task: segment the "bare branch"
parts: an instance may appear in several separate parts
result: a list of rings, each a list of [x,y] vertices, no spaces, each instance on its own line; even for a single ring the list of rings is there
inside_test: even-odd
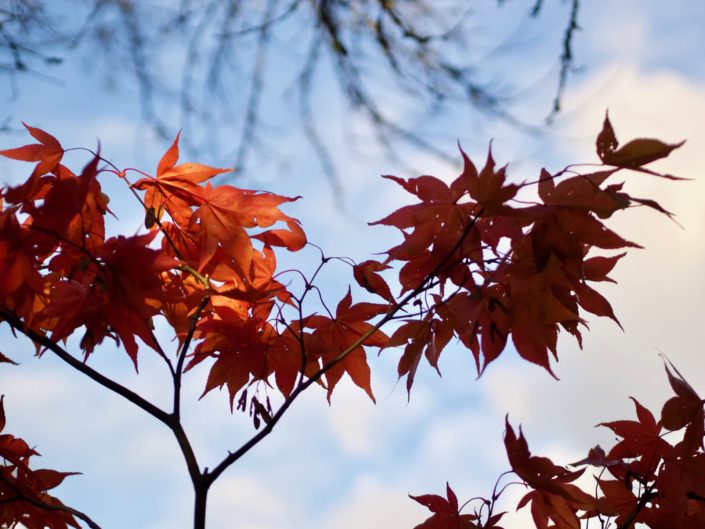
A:
[[[0,75],[5,73],[11,83],[18,84],[18,73],[37,72],[37,66],[61,61],[52,55],[55,49],[73,49],[80,43],[86,46],[86,58],[92,64],[111,64],[107,74],[122,79],[120,68],[128,68],[134,76],[143,117],[161,137],[168,137],[167,130],[197,122],[202,127],[202,138],[192,140],[185,148],[230,152],[238,169],[252,158],[263,164],[277,158],[270,145],[263,145],[261,132],[264,122],[278,132],[300,131],[320,164],[336,199],[341,204],[342,189],[336,161],[330,154],[332,139],[320,133],[324,114],[316,111],[322,91],[335,91],[368,126],[390,160],[404,159],[396,151],[402,146],[412,147],[446,160],[449,156],[429,137],[426,123],[452,109],[478,111],[532,133],[537,128],[523,123],[508,109],[512,99],[495,83],[487,83],[488,73],[511,81],[515,75],[510,69],[495,72],[494,62],[473,64],[466,60],[478,46],[475,34],[466,30],[474,12],[461,0],[441,3],[425,0],[394,2],[386,0],[270,0],[263,2],[232,0],[181,1],[156,8],[150,2],[93,0],[75,18],[75,27],[56,31],[51,25],[53,5],[45,0],[11,3],[6,13],[0,10]],[[579,0],[571,0],[568,22],[563,35],[557,91],[553,99],[551,117],[558,111],[573,66],[574,37],[578,24]],[[292,122],[287,115],[271,110],[283,88],[293,82],[298,85],[300,120]],[[536,17],[542,11],[543,0],[531,0],[529,16]],[[326,67],[330,58],[337,83],[331,85]],[[226,150],[216,145],[235,134]],[[408,103],[413,113],[395,107]],[[388,94],[398,92],[400,96],[388,101]]]
[[[39,345],[51,351],[62,360],[72,367],[96,382],[131,402],[166,425],[170,424],[171,420],[168,414],[136,393],[100,373],[74,357],[50,338],[25,326],[19,317],[4,308],[0,308],[0,317],[17,330]]]
[[[567,82],[569,72],[573,67],[574,60],[573,53],[573,39],[575,31],[580,29],[578,21],[579,0],[571,0],[571,10],[562,43],[563,50],[560,59],[560,67],[558,88],[553,103],[553,109],[548,119],[550,121],[561,109],[561,103]]]
[[[258,32],[255,56],[255,61],[250,80],[250,90],[246,107],[247,109],[236,156],[235,166],[239,168],[244,166],[249,149],[255,143],[260,113],[260,101],[262,96],[264,75],[266,68],[266,62],[269,43],[271,26],[267,21],[271,19],[277,4],[278,0],[268,0]]]

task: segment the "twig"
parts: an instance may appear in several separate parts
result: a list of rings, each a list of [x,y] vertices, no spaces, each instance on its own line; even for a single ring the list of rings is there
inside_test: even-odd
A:
[[[241,134],[235,165],[240,169],[244,167],[247,154],[251,145],[255,142],[260,112],[259,107],[263,89],[263,79],[266,68],[266,59],[270,34],[270,25],[264,23],[271,18],[278,0],[268,0],[263,17],[263,22],[259,31],[259,36],[257,42],[255,63],[250,82],[250,90],[247,105],[247,110]]]
[[[203,298],[191,318],[191,322],[188,331],[187,335],[180,349],[174,374],[174,387],[173,410],[173,414],[177,421],[180,420],[181,383],[184,362],[194,334],[200,315],[210,300],[210,296],[206,294]]]
[[[553,103],[553,109],[547,120],[550,122],[555,115],[560,112],[561,106],[561,102],[568,78],[568,74],[573,65],[573,39],[575,31],[580,29],[578,22],[579,0],[571,0],[571,10],[562,43],[563,48],[560,60],[560,67],[558,88]]]

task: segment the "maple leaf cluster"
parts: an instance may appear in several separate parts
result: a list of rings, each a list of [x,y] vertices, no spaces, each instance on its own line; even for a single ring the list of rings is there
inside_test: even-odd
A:
[[[122,345],[137,368],[138,339],[167,360],[173,372],[179,375],[209,358],[213,361],[203,393],[226,386],[232,405],[239,391],[243,390],[238,403],[245,407],[246,388],[254,382],[272,379],[284,397],[291,394],[298,379],[315,374],[328,389],[328,397],[345,372],[374,399],[370,385],[370,374],[363,346],[383,346],[387,337],[366,321],[388,311],[389,304],[353,303],[350,291],[340,302],[335,315],[303,314],[302,301],[312,286],[308,283],[304,295],[296,297],[277,278],[276,247],[296,252],[305,246],[307,238],[298,221],[282,212],[279,206],[297,199],[264,192],[242,189],[229,185],[212,185],[211,178],[228,171],[196,163],[179,163],[179,135],[158,163],[154,177],[148,174],[129,185],[144,207],[146,234],[106,237],[104,216],[112,213],[98,177],[106,172],[126,181],[130,170],[118,170],[97,153],[78,175],[62,164],[65,150],[54,137],[40,129],[24,125],[38,143],[0,152],[5,157],[37,163],[26,183],[3,190],[0,217],[0,297],[6,320],[21,321],[24,327],[58,342],[83,329],[80,345],[86,359],[107,337]],[[160,316],[168,322],[179,342],[176,362],[170,361],[155,337],[153,319]],[[299,316],[286,322],[285,306]]]
[[[593,520],[603,527],[611,527],[610,520],[619,528],[628,529],[640,524],[651,529],[697,529],[705,527],[705,482],[704,417],[703,400],[673,366],[665,365],[668,380],[675,394],[663,404],[658,422],[651,412],[634,399],[636,420],[620,420],[601,423],[616,435],[617,443],[606,452],[599,445],[589,450],[587,457],[567,466],[558,465],[546,457],[531,455],[522,430],[517,434],[507,418],[504,442],[511,469],[529,491],[518,501],[517,510],[528,505],[536,529],[577,529]],[[475,498],[481,503],[472,513],[462,514],[455,493],[447,485],[448,500],[434,495],[410,496],[432,511],[433,515],[414,529],[502,529],[497,524],[505,512],[492,513],[505,487],[497,494],[497,486],[489,498]],[[589,468],[594,469],[593,482],[578,486],[575,482]]]
[[[551,357],[557,358],[557,338],[560,330],[567,331],[582,345],[581,327],[587,327],[584,312],[618,321],[608,301],[590,284],[611,280],[608,274],[625,254],[596,255],[595,251],[640,247],[606,227],[603,221],[616,212],[637,204],[671,215],[655,201],[631,196],[623,190],[623,183],[607,183],[608,179],[624,168],[675,179],[641,167],[645,164],[664,157],[681,144],[669,145],[655,139],[637,139],[619,148],[608,116],[597,140],[597,152],[606,167],[596,172],[564,176],[574,171],[566,169],[554,175],[543,169],[537,182],[507,183],[506,167],[497,167],[490,151],[484,166],[479,170],[461,149],[464,166],[461,174],[449,184],[433,175],[407,179],[386,176],[421,201],[401,208],[375,223],[399,228],[404,241],[388,250],[385,262],[368,261],[356,267],[355,276],[362,287],[390,300],[390,290],[379,273],[395,262],[401,265],[398,277],[402,293],[417,298],[415,313],[405,318],[385,346],[404,346],[404,352],[398,364],[399,377],[406,376],[407,390],[411,389],[422,356],[437,370],[440,353],[455,338],[472,352],[479,375],[503,352],[510,338],[521,357],[552,372]],[[537,184],[537,196],[533,201],[519,200],[517,194],[531,184]]]
[[[312,286],[307,280],[304,294],[295,297],[277,277],[275,247],[296,251],[306,246],[306,236],[298,221],[282,212],[279,206],[297,199],[210,182],[226,170],[195,163],[179,163],[178,135],[158,164],[155,176],[146,175],[130,186],[133,192],[141,191],[147,234],[106,238],[104,216],[111,212],[97,176],[108,171],[127,181],[127,172],[101,167],[98,152],[77,176],[62,163],[64,150],[58,140],[40,129],[25,126],[38,143],[0,152],[3,156],[37,163],[28,181],[1,194],[7,206],[0,210],[0,297],[3,307],[35,331],[60,342],[84,327],[81,345],[86,358],[107,336],[122,344],[137,367],[138,339],[166,358],[153,333],[153,317],[164,316],[180,342],[178,374],[192,339],[198,342],[186,369],[208,359],[214,360],[204,391],[227,386],[232,404],[238,392],[253,382],[273,378],[284,397],[292,393],[298,376],[323,376],[329,395],[345,372],[372,397],[364,346],[405,347],[397,369],[410,390],[422,355],[437,369],[440,353],[454,337],[472,351],[479,374],[504,351],[510,336],[520,356],[551,371],[550,354],[557,358],[556,341],[561,328],[580,340],[585,311],[617,320],[608,301],[589,284],[609,280],[608,274],[623,255],[598,256],[594,249],[615,250],[638,246],[605,227],[603,220],[635,203],[668,213],[656,202],[629,196],[619,183],[605,184],[621,168],[657,174],[642,167],[679,147],[650,139],[634,140],[620,148],[607,117],[596,144],[605,170],[560,178],[543,170],[537,183],[538,195],[531,205],[517,201],[517,193],[529,184],[507,183],[506,167],[497,168],[491,154],[480,171],[462,151],[464,170],[450,185],[432,175],[406,179],[386,176],[420,199],[374,223],[397,227],[404,241],[388,250],[385,262],[369,260],[354,266],[352,275],[363,288],[382,297],[385,303],[352,303],[351,291],[339,302],[335,315],[304,314],[303,299]],[[389,338],[369,321],[381,315],[384,324],[413,300],[414,306]],[[400,295],[396,298],[380,273],[399,262]],[[285,321],[286,305],[298,316]]]
[[[99,159],[96,154],[78,176],[60,162],[63,152],[58,141],[46,132],[27,126],[28,132],[42,143],[0,152],[9,157],[38,162],[29,179],[18,187],[5,189],[1,198],[9,205],[0,211],[0,252],[3,280],[0,289],[3,310],[11,312],[24,321],[25,325],[57,341],[65,339],[81,326],[86,328],[80,343],[87,357],[107,336],[123,342],[127,352],[136,363],[137,336],[148,345],[156,347],[149,320],[158,313],[162,302],[159,274],[176,265],[176,261],[147,246],[156,233],[130,237],[121,236],[106,238],[104,216],[109,212],[108,199],[97,180]]]
[[[404,347],[397,370],[410,392],[422,356],[437,370],[441,351],[454,340],[472,351],[479,375],[504,351],[510,338],[521,357],[550,371],[560,329],[580,339],[586,312],[617,320],[608,301],[590,285],[605,280],[624,253],[596,255],[599,250],[615,251],[637,246],[606,227],[604,221],[618,211],[638,204],[671,215],[655,201],[631,196],[609,178],[624,169],[675,179],[642,167],[679,147],[651,139],[638,139],[620,147],[607,116],[596,144],[603,167],[599,171],[581,175],[569,168],[553,175],[544,169],[536,182],[508,183],[506,167],[497,167],[490,152],[479,170],[461,149],[463,172],[449,184],[434,176],[411,178],[387,177],[419,199],[374,223],[399,229],[404,240],[387,251],[384,261],[368,260],[352,266],[352,275],[362,288],[382,298],[382,302],[354,302],[350,287],[333,311],[314,282],[321,268],[332,259],[324,256],[314,274],[277,270],[277,252],[302,250],[308,241],[299,221],[280,209],[298,198],[214,183],[213,178],[228,171],[196,163],[179,163],[179,134],[158,163],[154,175],[117,167],[94,151],[84,169],[75,173],[64,164],[65,149],[55,137],[40,129],[24,125],[37,143],[0,151],[1,156],[36,164],[23,184],[0,190],[0,319],[35,341],[38,355],[49,349],[78,370],[138,405],[173,430],[198,493],[204,496],[213,480],[271,430],[296,397],[315,382],[326,388],[328,400],[345,374],[374,401],[367,355],[368,348]],[[210,365],[203,393],[226,388],[231,408],[249,411],[257,430],[264,420],[267,427],[211,470],[200,470],[180,421],[181,375],[205,363]],[[556,523],[556,515],[574,525],[578,511],[592,512],[597,508],[571,484],[578,474],[529,455],[525,440],[507,425],[506,443],[513,469],[534,491],[524,500]],[[142,344],[160,356],[171,371],[174,389],[173,411],[167,412],[84,365],[107,337],[122,346],[136,368]],[[114,215],[100,181],[106,177],[120,179],[130,188],[144,213],[145,233],[108,236],[105,216]],[[456,496],[448,485],[446,497],[415,497],[435,513],[424,528],[497,527],[502,514],[493,514],[494,494],[484,515],[461,515]],[[690,425],[695,398],[682,388],[666,413],[664,427],[673,429]],[[168,323],[177,346],[166,352],[155,334],[155,319]],[[684,458],[702,438],[702,428],[686,427],[687,447],[673,448]],[[79,332],[83,364],[58,345]],[[624,475],[649,477],[644,468],[625,462]],[[383,275],[398,266],[398,296]],[[284,402],[274,411],[268,393],[276,388]],[[297,294],[284,274],[290,274],[303,282]],[[534,183],[537,197],[517,198]],[[397,324],[390,337],[380,328]],[[624,450],[611,455],[611,461],[626,457]],[[128,177],[135,172],[141,175],[133,184]],[[0,362],[14,362],[0,352]]]
[[[15,527],[19,524],[28,529],[64,529],[80,527],[71,513],[60,501],[47,492],[61,484],[65,477],[72,474],[46,469],[32,469],[29,465],[30,458],[39,454],[22,439],[9,434],[0,434],[0,507],[0,526],[5,527]],[[6,422],[4,408],[3,397],[0,397],[0,433],[4,430]]]

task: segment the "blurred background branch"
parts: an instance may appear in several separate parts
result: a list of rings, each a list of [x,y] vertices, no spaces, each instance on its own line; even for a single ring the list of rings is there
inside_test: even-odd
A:
[[[177,128],[192,129],[195,122],[204,131],[201,138],[189,133],[188,150],[206,150],[241,171],[285,156],[275,145],[280,132],[296,130],[306,138],[337,198],[342,196],[340,168],[331,153],[334,139],[325,123],[329,105],[344,104],[350,120],[366,131],[358,136],[373,137],[389,157],[398,157],[399,146],[407,146],[448,160],[448,144],[436,142],[423,125],[459,105],[535,134],[544,123],[525,123],[511,111],[512,93],[488,73],[487,61],[478,60],[477,27],[482,24],[470,4],[461,0],[69,0],[61,3],[44,0],[0,0],[0,74],[5,76],[13,94],[18,92],[23,75],[52,76],[52,67],[80,52],[85,68],[118,83],[135,83],[143,119],[158,136],[170,141]],[[562,1],[566,12],[561,44],[555,50],[558,83],[552,102],[547,100],[545,114],[552,118],[560,109],[561,98],[574,66],[574,36],[579,27],[579,0]],[[542,0],[527,1],[525,20],[533,21],[546,9]],[[497,42],[485,56],[501,53],[504,42]],[[502,4],[509,1],[497,0],[497,17],[501,17]],[[355,134],[342,143],[355,146]],[[512,82],[511,69],[500,76]],[[284,111],[272,111],[284,100]],[[11,116],[2,116],[8,125]]]

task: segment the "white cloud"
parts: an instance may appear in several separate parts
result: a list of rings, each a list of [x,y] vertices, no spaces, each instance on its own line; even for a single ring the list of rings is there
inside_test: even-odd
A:
[[[300,514],[295,501],[295,496],[279,494],[277,488],[269,484],[275,480],[246,474],[235,476],[225,476],[214,485],[208,501],[209,505],[208,520],[213,527],[225,527],[236,526],[245,529],[276,529],[293,526],[300,520]]]
[[[636,10],[631,10],[628,16],[616,16],[602,17],[600,23],[605,25],[601,28],[600,38],[593,40],[595,51],[608,55],[612,59],[624,64],[638,64],[643,62],[646,56],[650,51],[648,44],[649,19],[646,13]]]
[[[322,517],[318,523],[312,524],[316,529],[355,529],[364,527],[371,528],[408,528],[413,527],[422,521],[426,517],[428,512],[425,508],[410,500],[403,491],[403,486],[391,486],[387,484],[381,484],[379,476],[361,476],[355,482],[345,496],[339,501]]]
[[[371,456],[377,448],[377,437],[374,433],[383,426],[380,420],[379,410],[362,394],[360,389],[345,381],[336,390],[333,397],[335,408],[330,410],[329,425],[336,440],[347,455],[352,456]]]

